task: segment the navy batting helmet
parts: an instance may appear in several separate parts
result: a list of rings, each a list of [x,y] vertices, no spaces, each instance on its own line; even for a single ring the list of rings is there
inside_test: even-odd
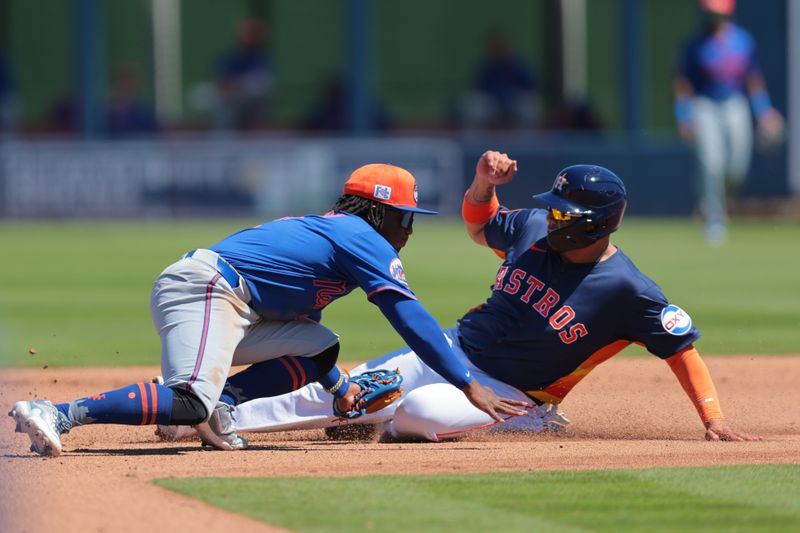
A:
[[[603,237],[617,230],[622,220],[626,205],[626,190],[621,178],[606,168],[594,165],[573,165],[562,170],[557,176],[551,191],[533,196],[551,208],[554,217],[563,220],[572,220],[572,223],[549,232],[547,238],[549,247],[556,251],[566,251],[586,247]]]

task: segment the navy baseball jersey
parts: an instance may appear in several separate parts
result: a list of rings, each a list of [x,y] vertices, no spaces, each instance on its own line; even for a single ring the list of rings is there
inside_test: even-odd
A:
[[[252,295],[250,305],[260,316],[270,320],[289,320],[302,317],[318,318],[321,310],[331,302],[349,293],[356,287],[361,287],[370,299],[375,293],[385,290],[394,290],[416,300],[414,293],[409,289],[399,257],[391,245],[364,220],[352,214],[332,213],[284,218],[240,231],[224,239],[210,248],[231,264],[244,279]]]
[[[678,307],[669,304],[658,286],[641,272],[620,249],[605,261],[589,264],[567,263],[547,247],[547,211],[539,209],[509,210],[501,208],[484,228],[488,246],[505,253],[505,259],[496,277],[491,296],[486,303],[468,312],[458,323],[461,346],[472,362],[486,372],[542,401],[558,403],[576,383],[598,364],[617,353],[631,343],[641,344],[658,357],[667,358],[687,347],[700,336],[688,315]]]
[[[755,56],[755,41],[747,31],[730,22],[718,35],[703,34],[691,40],[685,48],[678,71],[689,80],[697,94],[718,101],[724,100],[735,94],[742,94],[745,90],[745,82],[748,75],[759,68]]]

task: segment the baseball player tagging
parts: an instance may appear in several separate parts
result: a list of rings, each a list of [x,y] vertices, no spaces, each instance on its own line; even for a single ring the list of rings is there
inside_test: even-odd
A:
[[[356,419],[354,423],[386,422],[388,431],[394,436],[436,440],[491,426],[531,430],[562,429],[568,421],[556,407],[591,370],[632,343],[640,344],[669,365],[700,414],[709,440],[750,440],[759,438],[733,429],[725,422],[711,377],[693,344],[700,336],[687,312],[668,301],[657,284],[639,271],[627,255],[610,242],[610,235],[620,227],[627,201],[624,183],[612,171],[595,165],[573,165],[558,173],[551,190],[534,197],[548,208],[511,210],[500,207],[494,187],[509,182],[517,171],[516,162],[497,152],[486,152],[478,163],[474,181],[464,198],[463,215],[468,233],[476,243],[489,247],[503,258],[487,301],[466,313],[455,327],[443,332],[455,355],[477,380],[504,397],[535,403],[526,415],[509,417],[502,425],[472,406],[461,393],[415,355],[413,348],[400,349],[356,368],[353,372],[382,368],[399,368],[403,378],[404,397],[383,411]],[[310,386],[282,397],[257,399],[239,405],[234,413],[237,429],[263,431],[334,426],[345,422],[331,415],[328,396],[320,386]],[[229,380],[235,387],[242,385],[235,374]],[[257,390],[244,393],[255,399]]]
[[[162,272],[151,289],[151,319],[161,338],[163,383],[140,383],[54,406],[43,400],[17,402],[9,413],[17,422],[17,431],[29,434],[33,450],[43,455],[59,455],[62,448],[60,435],[80,425],[96,423],[179,425],[195,425],[205,444],[224,450],[244,449],[248,443],[236,434],[231,419],[232,407],[243,399],[236,387],[223,390],[231,365],[252,365],[238,376],[247,389],[248,379],[257,378],[261,397],[281,395],[318,380],[336,399],[338,412],[349,412],[362,389],[335,367],[339,349],[338,336],[319,323],[323,308],[359,286],[421,358],[450,383],[462,390],[469,402],[498,421],[501,413],[517,414],[525,403],[501,398],[477,382],[463,363],[455,357],[431,315],[423,308],[408,285],[398,253],[412,234],[413,214],[437,214],[417,207],[416,182],[408,171],[391,165],[373,164],[356,169],[345,184],[343,196],[327,214],[285,218],[243,230],[206,249],[192,250]]]

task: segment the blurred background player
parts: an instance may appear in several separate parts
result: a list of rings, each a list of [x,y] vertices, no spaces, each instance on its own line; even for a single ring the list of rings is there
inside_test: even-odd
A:
[[[627,203],[626,189],[620,178],[606,168],[588,165],[571,165],[558,174],[550,191],[534,197],[549,208],[508,210],[500,206],[494,188],[512,181],[518,165],[505,154],[489,151],[478,162],[473,183],[464,196],[463,217],[472,240],[495,251],[504,260],[498,272],[488,301],[466,313],[454,328],[442,331],[456,356],[478,380],[501,396],[536,403],[525,416],[512,417],[502,426],[494,426],[494,420],[468,403],[463,395],[415,355],[413,348],[402,348],[353,369],[353,374],[377,368],[399,368],[403,379],[404,397],[383,410],[354,420],[356,424],[387,422],[390,436],[435,441],[483,428],[535,431],[563,429],[569,421],[558,410],[558,403],[594,368],[633,343],[641,344],[668,364],[705,423],[707,440],[759,440],[756,436],[737,431],[725,421],[711,376],[693,343],[701,336],[685,311],[668,302],[658,286],[638,270],[630,259],[610,241],[610,234],[619,228]],[[237,430],[271,431],[339,426],[347,422],[332,416],[329,395],[317,384],[280,397],[259,399],[240,404],[234,413]],[[260,394],[257,380],[244,381],[234,374],[226,387],[238,389],[243,398],[257,398]]]
[[[534,128],[537,124],[540,113],[539,81],[535,71],[520,54],[514,50],[506,34],[496,29],[487,35],[485,43],[486,51],[475,72],[473,86],[458,102],[458,114],[461,125],[468,129],[491,129],[504,128],[511,123],[517,128]]]
[[[151,291],[151,315],[162,342],[162,370],[164,383],[140,383],[58,405],[42,400],[16,402],[9,414],[17,421],[16,431],[27,433],[37,454],[56,456],[62,451],[60,435],[80,425],[97,423],[137,425],[196,425],[205,443],[220,450],[244,449],[248,444],[235,433],[230,415],[237,400],[237,390],[223,387],[232,365],[252,365],[237,376],[244,387],[256,379],[264,396],[285,394],[317,379],[334,395],[341,412],[351,409],[354,395],[361,389],[335,366],[339,350],[339,337],[319,323],[324,307],[360,287],[417,354],[492,420],[502,421],[500,414],[524,414],[524,402],[500,398],[477,381],[460,359],[455,358],[435,321],[409,288],[398,253],[411,237],[414,213],[437,214],[417,207],[417,189],[414,177],[406,170],[392,165],[372,164],[361,167],[352,173],[337,204],[327,214],[284,218],[235,233],[209,248],[193,250],[161,273]]]
[[[700,196],[700,209],[705,222],[706,238],[711,245],[722,244],[727,234],[727,194],[735,192],[745,179],[750,164],[753,145],[753,129],[747,98],[758,125],[758,134],[765,144],[778,142],[783,133],[783,117],[772,105],[756,56],[756,44],[751,34],[731,21],[735,6],[735,0],[698,0],[704,16],[702,30],[686,44],[681,56],[673,85],[675,97],[675,114],[681,137],[693,146],[697,156]]]

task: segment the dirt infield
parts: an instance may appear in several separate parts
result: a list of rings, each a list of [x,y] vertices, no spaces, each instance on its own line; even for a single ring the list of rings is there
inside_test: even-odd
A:
[[[654,358],[619,358],[603,365],[584,380],[562,405],[573,423],[564,436],[529,435],[501,438],[476,435],[468,440],[435,444],[388,444],[368,442],[337,442],[326,440],[322,431],[251,435],[251,450],[232,453],[202,451],[195,443],[157,443],[151,427],[91,426],[77,429],[64,438],[65,453],[59,458],[41,458],[29,452],[27,436],[14,433],[13,419],[3,416],[0,430],[0,531],[175,531],[200,524],[207,530],[272,531],[280,530],[163,490],[149,483],[153,478],[207,476],[320,476],[383,473],[440,473],[779,463],[800,463],[800,357],[706,357],[719,390],[723,407],[733,426],[765,436],[761,443],[711,443],[703,441],[700,421],[667,366]],[[16,400],[39,397],[62,401],[150,378],[157,368],[82,369],[0,370],[0,404],[6,413]]]

